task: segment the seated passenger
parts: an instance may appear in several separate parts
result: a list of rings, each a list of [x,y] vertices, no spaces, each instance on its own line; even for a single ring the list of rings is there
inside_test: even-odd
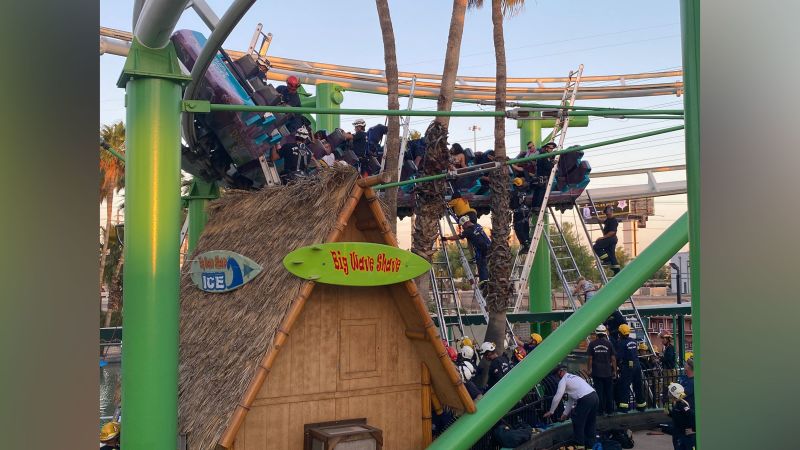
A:
[[[451,147],[449,161],[451,170],[455,169],[466,168],[467,166],[466,158],[465,153],[461,145],[455,142]]]

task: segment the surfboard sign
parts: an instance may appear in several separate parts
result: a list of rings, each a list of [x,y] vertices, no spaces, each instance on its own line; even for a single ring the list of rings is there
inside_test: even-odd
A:
[[[254,278],[262,271],[262,267],[247,257],[230,251],[216,250],[206,252],[196,256],[192,263],[190,271],[193,283],[200,289],[207,292],[219,293],[231,291],[240,287]]]
[[[429,271],[432,266],[425,259],[413,253],[391,246],[373,243],[353,242],[341,242],[312,245],[300,248],[289,253],[283,260],[284,266],[293,274],[301,278],[321,283],[349,286],[376,286],[393,284],[412,279]]]

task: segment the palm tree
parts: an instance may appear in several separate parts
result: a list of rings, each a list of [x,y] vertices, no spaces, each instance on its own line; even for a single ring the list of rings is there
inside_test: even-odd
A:
[[[106,267],[106,260],[109,248],[114,194],[124,186],[124,164],[109,152],[100,147],[99,160],[100,175],[99,196],[101,203],[104,199],[106,203],[106,224],[104,230],[104,237],[100,255],[99,278],[99,285],[101,289],[105,279],[104,274]],[[120,121],[110,125],[105,125],[101,128],[100,136],[106,143],[119,152],[124,154],[125,138],[125,125]],[[110,307],[106,317],[106,322],[110,321],[111,315]]]
[[[395,41],[388,0],[376,0],[376,6],[381,29],[384,48],[385,70],[387,84],[388,110],[399,110],[399,104],[398,87],[399,81]],[[398,181],[398,168],[400,145],[399,137],[400,129],[399,116],[389,116],[386,144],[386,149],[384,153],[385,163],[385,169],[391,176],[391,181]],[[388,208],[388,220],[392,230],[396,235],[397,199],[397,187],[387,189],[384,199]]]
[[[439,222],[444,213],[445,181],[438,181],[416,184],[415,191],[417,199],[414,210],[415,215],[412,232],[412,251],[430,261],[433,253],[433,246],[439,234]],[[440,91],[437,103],[437,111],[449,111],[452,106],[460,54],[467,0],[453,0],[453,6]],[[449,117],[437,116],[425,131],[426,154],[421,167],[423,176],[438,174],[446,170],[448,163],[448,153],[447,144]],[[416,279],[421,296],[428,297],[430,277],[426,274]]]
[[[512,254],[509,247],[510,225],[511,214],[509,204],[510,195],[508,173],[505,169],[490,172],[492,240],[488,263],[490,277],[487,289],[487,306],[489,320],[484,341],[492,341],[500,349],[503,345],[507,322],[506,315],[511,288],[510,282]],[[507,74],[503,26],[503,16],[512,16],[521,10],[525,0],[492,0],[491,11],[496,63],[495,111],[504,111],[506,106]],[[505,117],[495,117],[494,126],[494,141],[495,161],[501,163],[508,160],[505,145]],[[483,6],[483,0],[469,0],[469,8],[479,8]]]

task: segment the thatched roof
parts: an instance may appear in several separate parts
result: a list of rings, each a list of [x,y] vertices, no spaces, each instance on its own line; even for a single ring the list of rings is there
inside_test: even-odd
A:
[[[281,259],[294,249],[323,241],[331,229],[357,178],[357,173],[349,168],[325,170],[320,178],[291,185],[264,189],[257,192],[232,191],[210,204],[209,213],[210,217],[194,254],[222,249],[240,253],[263,266],[263,273],[239,289],[224,294],[204,293],[192,284],[188,264],[183,267],[181,281],[179,409],[180,433],[188,433],[188,448],[193,449],[212,449],[223,432],[239,400],[251,382],[256,368],[271,345],[275,332],[304,281],[284,269]]]
[[[315,284],[294,276],[282,266],[284,256],[297,248],[327,241],[338,241],[346,227],[372,223],[377,227],[363,233],[368,241],[398,245],[375,193],[369,186],[379,179],[360,180],[354,169],[339,167],[322,172],[321,177],[291,185],[265,189],[258,192],[230,192],[209,206],[210,218],[194,254],[212,250],[227,250],[243,254],[263,267],[263,272],[239,289],[222,294],[207,293],[195,288],[185,265],[181,281],[179,406],[179,431],[186,434],[189,450],[210,450],[218,444],[229,447],[290,330]],[[412,280],[391,286],[389,290],[409,333],[420,336],[413,341],[417,353],[429,369],[433,386],[442,402],[458,410],[475,411],[475,406],[464,387],[440,340],[422,299]]]

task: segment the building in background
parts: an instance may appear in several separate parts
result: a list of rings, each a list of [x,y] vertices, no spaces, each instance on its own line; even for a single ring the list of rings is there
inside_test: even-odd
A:
[[[689,252],[679,252],[672,258],[670,262],[675,264],[680,268],[681,274],[681,283],[680,290],[681,294],[690,295],[691,291],[690,278],[690,271]],[[678,292],[679,286],[677,286],[677,271],[674,269],[670,269],[671,273],[670,289],[672,294],[676,294]]]

